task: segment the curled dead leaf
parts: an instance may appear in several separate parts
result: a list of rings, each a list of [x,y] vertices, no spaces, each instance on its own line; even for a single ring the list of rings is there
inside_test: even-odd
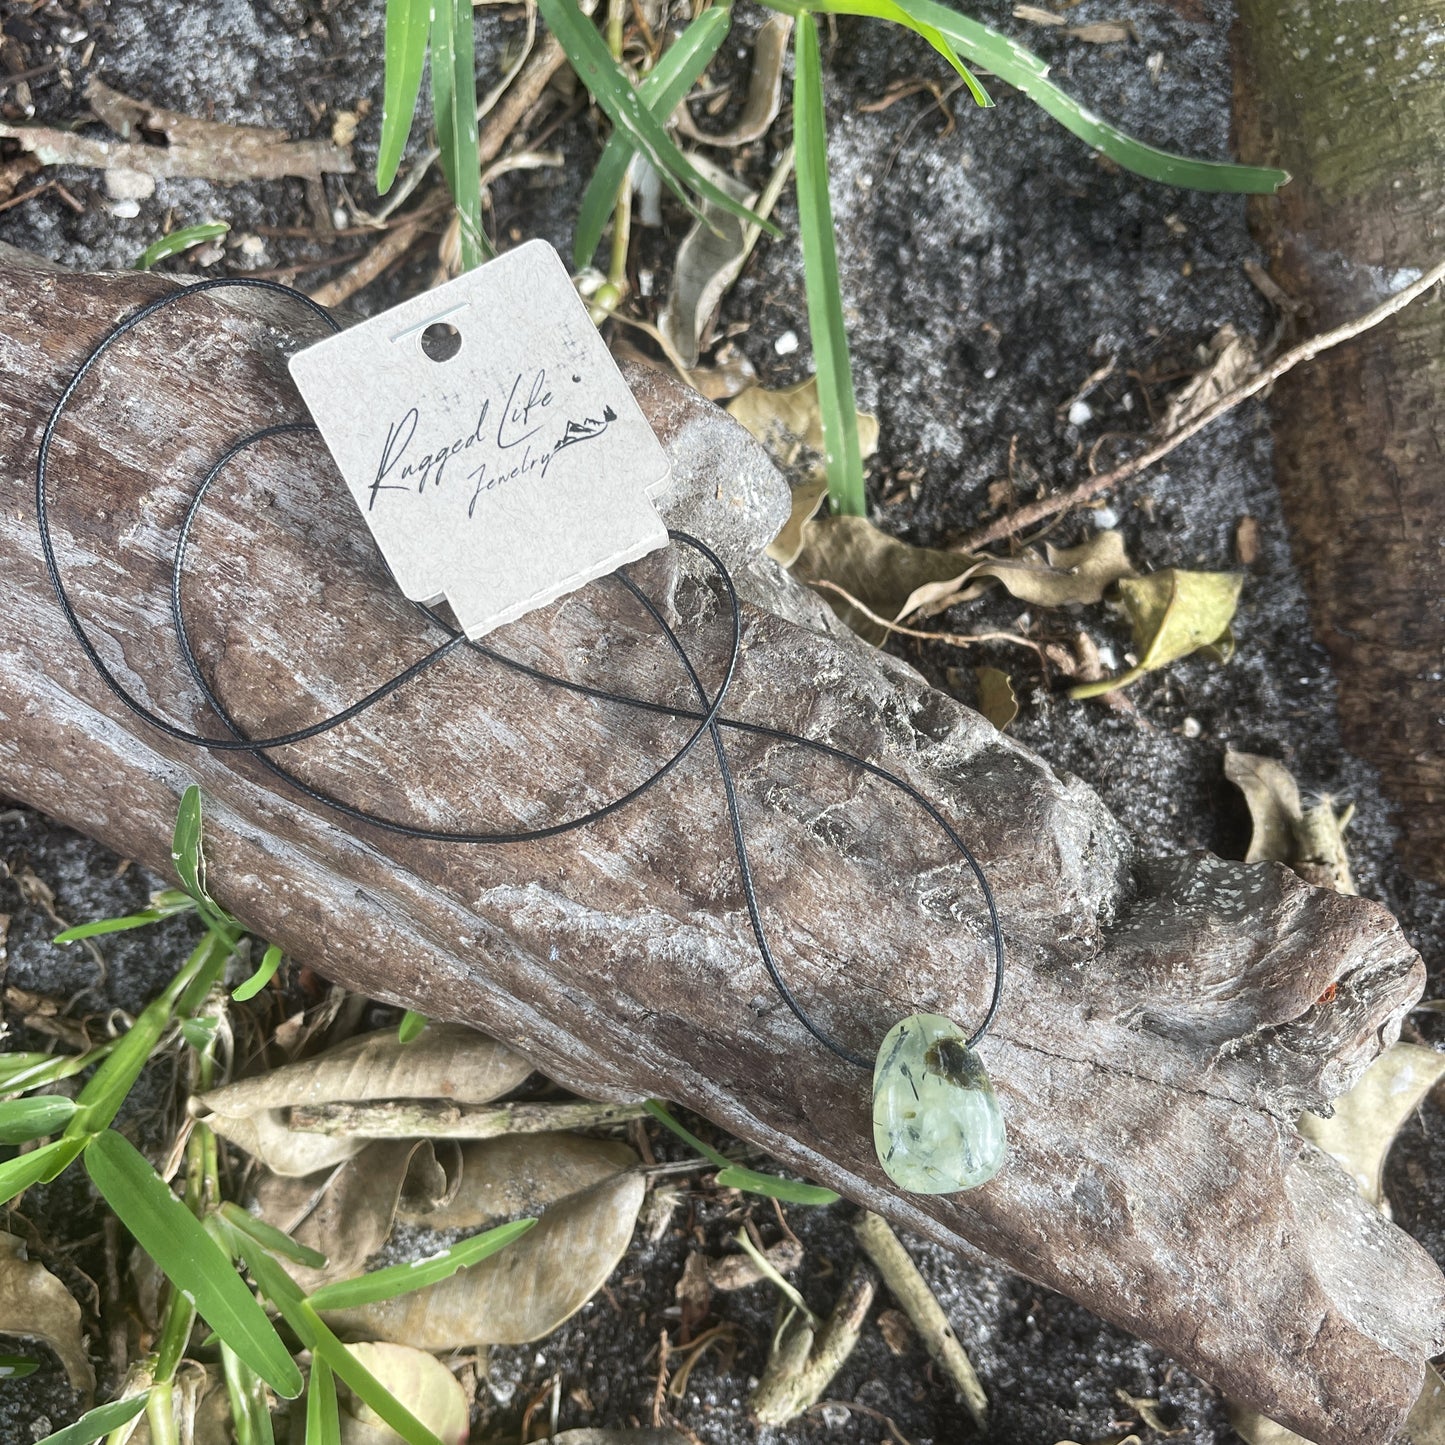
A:
[[[565,1133],[508,1136],[464,1144],[460,1152],[460,1179],[455,1190],[442,1201],[416,1197],[409,1188],[403,1193],[397,1216],[405,1222],[424,1224],[436,1230],[478,1230],[499,1221],[525,1215],[536,1216],[563,1199],[636,1166],[638,1157],[626,1143]]]
[[[470,1412],[466,1393],[451,1371],[431,1354],[405,1345],[381,1342],[349,1345],[350,1354],[397,1400],[445,1445],[466,1445],[470,1427]],[[343,1397],[340,1419],[340,1445],[405,1445],[405,1441],[367,1405],[348,1392]]]
[[[752,248],[747,223],[711,200],[701,200],[699,216],[679,245],[666,304],[658,319],[659,329],[688,369],[697,365],[702,337],[719,303],[740,272]],[[734,199],[751,209],[757,202],[757,193],[737,180],[731,173],[696,155],[690,158],[699,171]]]
[[[300,1177],[328,1168],[361,1152],[366,1140],[290,1130],[285,1112],[292,1107],[402,1099],[441,1100],[464,1104],[487,1103],[518,1087],[532,1073],[531,1065],[505,1046],[461,1025],[431,1024],[416,1040],[402,1044],[393,1028],[363,1035],[313,1059],[300,1061],[201,1095],[198,1104],[210,1111],[206,1121],[216,1133],[258,1157],[275,1173]]]
[[[483,1344],[521,1344],[548,1335],[595,1295],[627,1250],[645,1193],[645,1181],[639,1173],[625,1173],[602,1181],[548,1208],[536,1226],[504,1250],[436,1284],[401,1297],[326,1314],[329,1324],[348,1335],[402,1342],[435,1352]]]
[[[804,527],[802,547],[792,566],[795,574],[807,582],[832,582],[877,616],[894,623],[913,614],[931,616],[977,597],[995,582],[1020,601],[1044,607],[1099,603],[1108,588],[1134,574],[1119,531],[1101,530],[1075,548],[1030,550],[1015,558],[997,558],[915,546],[885,533],[863,518],[842,516],[816,520]],[[834,592],[825,594],[843,619],[862,636],[878,644],[886,632]]]
[[[1257,755],[1226,751],[1224,775],[1244,793],[1251,817],[1252,835],[1245,862],[1273,861],[1287,864],[1308,881],[1349,895],[1356,892],[1343,835],[1353,813],[1352,805],[1337,814],[1331,799],[1325,797],[1308,810],[1303,806],[1296,780],[1279,761]]]
[[[685,102],[676,113],[677,128],[692,140],[716,147],[735,148],[762,139],[781,111],[784,69],[793,22],[791,15],[773,15],[760,27],[754,45],[754,58],[747,99],[738,121],[729,131],[710,135],[696,128]]]
[[[327,1257],[325,1266],[313,1268],[286,1260],[285,1267],[308,1294],[326,1283],[355,1276],[384,1244],[393,1228],[402,1191],[409,1186],[413,1197],[447,1191],[448,1183],[432,1142],[376,1141],[326,1175],[301,1179],[273,1174],[265,1175],[256,1187],[256,1206],[261,1217],[299,1243]]]
[[[1192,572],[1169,567],[1143,577],[1120,578],[1118,588],[1131,622],[1139,662],[1119,676],[1073,687],[1069,695],[1077,699],[1092,697],[1125,687],[1144,675],[1200,650],[1224,662],[1232,654],[1234,645],[1230,628],[1244,580],[1239,573]]]
[[[95,1377],[83,1341],[81,1308],[58,1278],[37,1261],[27,1258],[23,1241],[15,1235],[0,1232],[0,1333],[34,1339],[51,1348],[59,1359],[73,1388],[89,1396],[95,1388]]]

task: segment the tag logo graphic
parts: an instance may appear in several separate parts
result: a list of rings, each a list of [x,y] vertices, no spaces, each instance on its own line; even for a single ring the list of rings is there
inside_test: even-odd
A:
[[[474,639],[668,543],[667,532],[652,502],[669,481],[666,456],[597,332],[558,254],[546,241],[532,241],[443,286],[294,354],[290,371],[397,583],[408,599],[433,605],[446,599],[466,634]]]

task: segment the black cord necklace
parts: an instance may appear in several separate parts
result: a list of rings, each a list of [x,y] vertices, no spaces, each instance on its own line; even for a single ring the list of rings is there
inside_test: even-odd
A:
[[[790,732],[723,716],[721,710],[737,671],[741,641],[742,609],[731,577],[718,555],[698,538],[671,529],[669,537],[707,561],[727,599],[731,641],[722,680],[711,695],[673,628],[625,570],[613,574],[655,624],[687,675],[698,704],[695,709],[659,703],[557,677],[470,639],[431,607],[413,604],[445,640],[352,704],[306,727],[266,737],[250,736],[224,704],[196,655],[182,599],[182,585],[195,522],[214,483],[250,448],[271,438],[317,433],[311,422],[282,423],[253,432],[230,446],[212,465],[191,493],[176,539],[169,589],[172,619],[186,670],[229,737],[216,738],[190,730],[153,711],[119,680],[100,656],[67,591],[53,541],[50,517],[50,455],[58,427],[83,381],[115,342],[164,309],[206,291],[240,287],[279,295],[303,307],[335,332],[342,328],[329,311],[298,290],[261,278],[216,278],[195,283],[148,301],[126,316],[91,348],[56,402],[40,436],[36,468],[36,510],[44,566],[67,624],[104,685],[136,716],[173,739],[213,751],[247,753],[300,793],[344,818],[413,839],[483,846],[538,841],[578,830],[633,804],[684,761],[705,736],[711,744],[723,789],[747,912],[759,955],[778,993],[804,1028],[835,1055],[859,1067],[875,1069],[874,1120],[880,1159],[894,1181],[918,1192],[943,1192],[972,1186],[992,1176],[1004,1159],[1004,1130],[996,1101],[975,1049],[997,1015],[1003,987],[1004,945],[996,904],[983,868],[953,826],[921,792],[899,776],[848,751]],[[898,790],[930,818],[965,861],[980,889],[990,923],[994,983],[983,1019],[968,1036],[941,1015],[914,1015],[894,1025],[875,1060],[834,1039],[817,1025],[781,976],[763,925],[735,784],[723,740],[723,729],[796,744],[860,770]],[[596,701],[692,723],[687,740],[637,784],[595,808],[541,827],[500,832],[425,828],[363,808],[313,786],[272,756],[273,752],[324,734],[380,703],[462,647],[528,678]]]

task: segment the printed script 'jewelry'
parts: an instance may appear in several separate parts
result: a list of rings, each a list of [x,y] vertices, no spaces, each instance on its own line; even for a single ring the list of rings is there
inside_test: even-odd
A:
[[[726,601],[731,633],[724,677],[711,695],[662,611],[623,570],[612,574],[650,618],[683,668],[698,702],[695,709],[668,705],[581,684],[538,670],[467,637],[430,606],[416,605],[443,638],[432,651],[352,704],[309,727],[268,737],[251,737],[227,708],[199,662],[182,602],[182,583],[194,524],[210,488],[238,457],[266,438],[315,433],[310,423],[280,423],[242,438],[218,458],[194,489],[178,530],[171,579],[171,612],[179,649],[192,680],[228,737],[214,737],[192,731],[152,711],[116,677],[100,655],[67,592],[50,528],[50,455],[60,422],[80,387],[111,345],[160,311],[210,291],[231,287],[261,290],[287,298],[337,332],[341,329],[330,313],[299,291],[260,278],[220,278],[197,283],[148,301],[122,320],[91,349],[57,400],[40,438],[36,471],[37,520],[44,564],[63,614],[87,658],[109,690],[134,714],[170,737],[208,750],[249,753],[286,784],[343,818],[415,839],[495,847],[553,837],[585,826],[629,806],[672,771],[706,738],[717,763],[751,929],[762,962],[781,997],[806,1031],[839,1058],[874,1071],[873,1110],[875,1142],[882,1168],[902,1189],[939,1194],[975,1187],[995,1175],[1005,1159],[1005,1130],[997,1101],[976,1048],[997,1014],[1002,990],[1005,951],[996,905],[984,871],[955,829],[930,801],[905,779],[842,749],[793,733],[722,716],[721,709],[738,666],[742,612],[731,577],[716,553],[695,537],[671,530],[670,540],[693,551],[710,566]],[[896,789],[924,812],[957,851],[979,886],[989,919],[993,989],[982,1020],[970,1034],[939,1014],[912,1015],[893,1026],[873,1059],[824,1033],[790,989],[779,971],[762,922],[734,781],[722,737],[726,731],[789,742],[853,767]],[[461,647],[542,683],[606,704],[673,718],[692,725],[685,742],[637,785],[595,809],[543,827],[499,832],[447,830],[420,827],[356,806],[309,784],[271,754],[336,728],[388,697]]]

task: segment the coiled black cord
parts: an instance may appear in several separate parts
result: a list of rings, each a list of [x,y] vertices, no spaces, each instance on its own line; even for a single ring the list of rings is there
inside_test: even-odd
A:
[[[678,766],[706,734],[719,767],[750,925],[763,962],[776,989],[801,1024],[830,1051],[859,1067],[872,1068],[874,1060],[829,1037],[812,1019],[782,978],[763,926],[735,785],[722,737],[722,729],[790,742],[855,767],[899,790],[923,810],[961,855],[978,883],[990,920],[994,974],[989,1006],[967,1043],[974,1047],[992,1025],[1002,997],[1005,949],[995,900],[983,868],[951,824],[925,796],[904,779],[856,755],[797,734],[722,716],[721,709],[737,670],[741,636],[741,607],[732,579],[720,558],[702,541],[674,529],[670,539],[694,550],[712,566],[728,599],[731,633],[727,666],[716,692],[710,695],[685,648],[655,604],[623,570],[615,574],[658,627],[687,674],[699,702],[696,710],[651,701],[557,677],[467,638],[430,607],[413,604],[446,637],[435,648],[354,703],[307,727],[267,737],[250,737],[227,708],[197,660],[182,602],[182,582],[194,524],[209,490],[233,460],[258,443],[274,437],[317,432],[311,423],[287,423],[264,428],[236,442],[212,465],[191,496],[178,533],[171,576],[171,612],[180,649],[190,675],[230,738],[214,738],[185,728],[151,710],[118,679],[101,658],[66,591],[52,536],[49,511],[49,462],[56,430],[81,383],[114,343],[159,311],[199,293],[225,288],[249,288],[279,295],[305,307],[335,332],[342,329],[330,312],[302,292],[269,280],[242,277],[205,280],[155,298],[125,317],[92,348],[59,397],[39,439],[36,472],[37,521],[44,565],[69,628],[107,688],[138,717],[170,737],[212,751],[245,752],[304,795],[341,816],[409,838],[474,845],[501,845],[545,839],[576,830],[629,806]],[[272,751],[319,736],[352,719],[417,678],[461,646],[541,683],[596,700],[695,724],[684,743],[638,784],[598,807],[545,827],[498,832],[421,828],[356,806],[309,784],[270,755]]]

